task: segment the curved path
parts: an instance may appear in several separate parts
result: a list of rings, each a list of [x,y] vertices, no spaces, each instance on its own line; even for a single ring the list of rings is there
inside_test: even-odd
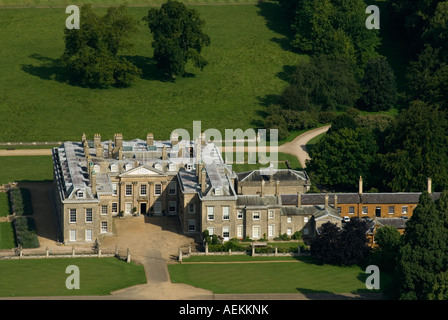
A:
[[[278,152],[286,153],[291,154],[297,157],[303,169],[306,167],[305,161],[310,158],[308,152],[306,148],[307,143],[312,139],[317,136],[328,131],[331,125],[321,127],[317,128],[308,131],[298,136],[292,141],[284,144],[278,147]]]

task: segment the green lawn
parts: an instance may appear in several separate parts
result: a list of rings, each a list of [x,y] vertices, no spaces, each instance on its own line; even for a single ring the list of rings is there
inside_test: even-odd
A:
[[[77,0],[73,1],[63,0],[0,0],[0,7],[11,7],[15,6],[26,7],[65,7],[72,4],[79,5],[87,3],[91,3],[98,6],[113,5],[118,5],[124,2],[121,0]],[[257,3],[256,1],[246,0],[179,0],[182,2],[189,4],[236,4]],[[160,5],[167,1],[165,0],[135,0],[131,1],[128,1],[129,5],[137,6],[146,5]]]
[[[114,258],[62,258],[60,259],[39,259],[0,261],[0,296],[4,297],[19,296],[55,296],[59,295],[63,296],[76,295],[106,295],[113,291],[135,285],[139,284],[146,283],[146,278],[143,266],[125,262]],[[65,280],[71,275],[64,273],[68,265],[75,265],[79,267],[80,281],[80,290],[76,289],[68,290],[65,285]]]
[[[8,194],[3,192],[0,192],[0,217],[5,217],[10,214],[10,212]]]
[[[145,139],[148,132],[153,132],[156,139],[168,139],[171,132],[178,127],[192,131],[193,121],[201,121],[201,129],[216,128],[224,135],[225,129],[244,129],[262,127],[265,109],[287,85],[286,74],[289,66],[297,65],[305,56],[293,53],[288,46],[288,22],[284,19],[279,4],[273,1],[260,4],[220,5],[194,5],[206,23],[204,31],[211,36],[211,45],[202,51],[209,64],[203,71],[187,66],[188,77],[168,81],[160,76],[152,59],[151,35],[149,29],[141,20],[147,13],[148,7],[128,7],[129,13],[139,20],[138,32],[131,40],[136,46],[122,54],[142,68],[143,76],[129,88],[94,89],[84,88],[67,84],[59,59],[64,49],[63,34],[67,15],[62,8],[36,9],[0,9],[0,69],[2,73],[0,84],[2,95],[0,102],[0,141],[52,141],[79,140],[84,131],[91,140],[95,133],[100,133],[104,139],[112,138],[114,133],[120,132],[128,139],[140,138]],[[95,8],[102,15],[107,8]]]
[[[364,282],[368,275],[358,266],[342,267],[337,266],[316,264],[309,261],[287,262],[241,263],[229,263],[215,264],[211,263],[195,264],[176,264],[168,266],[172,281],[185,283],[212,291],[216,293],[307,293],[314,292],[349,293],[370,292],[366,288]]]
[[[13,226],[11,222],[1,222],[0,225],[0,249],[11,249],[15,247],[16,247],[15,241],[14,234]]]
[[[257,163],[248,163],[248,153],[244,154],[244,163],[236,163],[237,152],[233,156],[233,162],[232,167],[235,172],[245,172],[253,170],[256,170],[260,168],[266,168],[269,164],[259,164],[257,156]],[[279,169],[287,169],[287,165],[286,165],[285,161],[288,161],[291,169],[296,170],[302,170],[300,163],[296,157],[292,155],[284,153],[279,152],[277,157],[279,162],[277,164]],[[227,155],[223,152],[223,159]],[[269,154],[266,155],[269,156]]]
[[[0,157],[0,167],[5,169],[0,171],[0,184],[11,182],[16,182],[52,180],[53,178],[52,168],[53,168],[51,156],[9,156],[3,157]]]

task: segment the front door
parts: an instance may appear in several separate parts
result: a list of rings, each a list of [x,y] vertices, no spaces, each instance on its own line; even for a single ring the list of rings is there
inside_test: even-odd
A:
[[[147,212],[147,206],[146,202],[142,202],[141,204],[140,202],[140,213],[142,214],[146,214]]]
[[[376,207],[375,214],[376,212],[376,217],[381,217],[381,207]]]

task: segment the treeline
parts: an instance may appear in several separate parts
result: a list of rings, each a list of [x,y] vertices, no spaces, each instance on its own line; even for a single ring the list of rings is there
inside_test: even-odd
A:
[[[279,0],[288,16],[293,34],[291,45],[297,52],[310,55],[310,60],[297,66],[290,76],[290,85],[281,93],[278,105],[269,107],[268,114],[265,123],[266,128],[279,128],[279,139],[286,138],[289,130],[306,129],[327,121],[326,111],[345,111],[355,107],[361,110],[374,111],[388,110],[395,105],[397,94],[395,75],[386,57],[379,55],[377,51],[380,41],[378,30],[368,30],[365,25],[366,16],[365,11],[367,5],[361,0],[340,1],[332,0],[298,0]]]
[[[133,46],[130,37],[137,32],[138,21],[128,14],[125,5],[108,8],[107,13],[101,17],[96,14],[89,3],[82,6],[80,14],[80,29],[65,29],[65,50],[61,58],[73,84],[89,87],[105,88],[113,86],[118,87],[127,87],[142,75],[142,70],[119,53]],[[187,62],[192,61],[195,67],[202,69],[207,65],[207,61],[200,54],[203,47],[210,45],[210,39],[202,30],[205,22],[201,20],[198,12],[194,9],[189,9],[181,2],[168,0],[160,9],[151,8],[143,19],[147,24],[153,36],[154,59],[159,70],[166,76],[170,78],[184,75]]]

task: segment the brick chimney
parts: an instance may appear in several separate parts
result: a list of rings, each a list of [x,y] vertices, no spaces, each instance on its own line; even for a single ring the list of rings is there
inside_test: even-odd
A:
[[[162,160],[167,160],[168,156],[167,158],[167,153],[166,146],[163,146],[162,151]]]
[[[337,210],[338,199],[337,195],[334,195],[334,209]]]
[[[325,204],[324,208],[327,209],[328,209],[329,205],[328,207],[329,200],[329,197],[327,193],[325,196]]]
[[[297,207],[300,208],[301,208],[301,194],[299,191],[297,194],[297,201],[298,199],[297,203]]]
[[[172,146],[174,146],[178,144],[178,138],[179,138],[177,133],[173,133],[171,136],[171,142]]]
[[[276,196],[278,197],[280,194],[280,189],[279,191],[280,187],[280,181],[278,180],[276,180],[275,193]]]
[[[94,171],[92,171],[91,176],[91,187],[93,195],[95,196],[97,192],[96,191],[96,172]]]
[[[201,171],[200,177],[201,189],[202,194],[204,194],[206,190],[206,170],[204,166],[202,166]]]
[[[261,185],[261,190],[260,194],[262,198],[263,197],[265,196],[264,192],[265,194],[265,180],[262,180]]]
[[[95,134],[94,137],[94,147],[97,148],[101,145],[101,135],[99,134]]]
[[[119,148],[123,146],[123,135],[120,133],[116,133],[114,136],[114,143],[116,148]]]

